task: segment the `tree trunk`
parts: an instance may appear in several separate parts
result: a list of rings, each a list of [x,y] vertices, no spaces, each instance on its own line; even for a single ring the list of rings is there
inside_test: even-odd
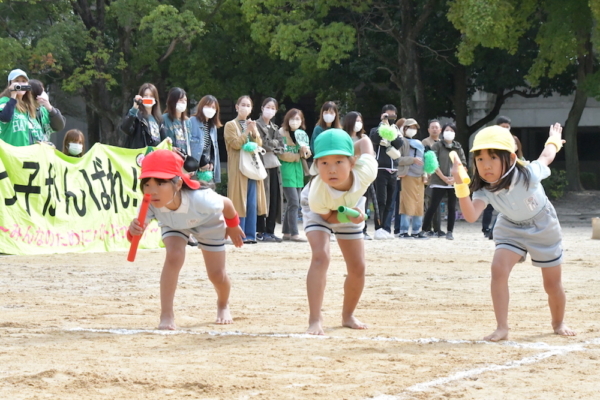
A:
[[[406,57],[403,63],[399,66],[402,71],[400,78],[401,84],[399,88],[401,91],[401,113],[398,117],[419,119],[418,111],[417,96],[417,83],[416,81],[418,76],[417,71],[418,66],[417,59],[418,55],[414,44],[410,43],[406,43]],[[424,121],[419,121],[422,126]]]
[[[467,76],[467,71],[465,66],[458,64],[454,71],[454,95],[452,99],[455,113],[457,131],[456,134],[456,140],[460,142],[464,149],[468,151],[468,144],[470,133],[467,121],[469,111],[468,110],[468,99]]]
[[[569,113],[564,129],[564,137],[566,141],[564,146],[566,165],[567,190],[572,191],[583,191],[580,179],[580,175],[577,138],[578,136],[578,125],[582,114],[585,108],[588,96],[581,87],[581,81],[579,81],[572,106]]]

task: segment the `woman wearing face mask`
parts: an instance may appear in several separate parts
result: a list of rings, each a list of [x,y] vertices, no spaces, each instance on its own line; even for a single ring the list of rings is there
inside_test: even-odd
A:
[[[187,96],[185,90],[174,86],[169,92],[167,97],[165,114],[162,115],[164,126],[165,135],[171,139],[174,148],[178,149],[183,153],[187,155],[191,155],[189,136],[191,129],[191,124],[190,120],[187,116]]]
[[[304,186],[304,176],[308,173],[307,166],[302,162],[311,156],[308,136],[304,130],[305,126],[303,113],[297,109],[291,109],[286,114],[281,128],[280,133],[283,138],[284,148],[284,152],[278,155],[281,161],[281,169],[283,181],[283,192],[287,203],[287,207],[285,211],[282,230],[283,234],[283,240],[287,241],[302,242],[306,242],[306,239],[300,237],[297,224],[298,218],[298,212],[300,205],[300,195],[301,191]]]
[[[314,151],[314,142],[317,136],[324,131],[331,128],[342,128],[340,121],[338,109],[336,104],[332,101],[328,101],[323,104],[320,112],[320,116],[316,126],[314,128],[312,135],[310,139],[310,147],[311,151]]]
[[[422,226],[424,211],[424,188],[427,180],[427,176],[424,171],[424,166],[423,157],[425,149],[421,141],[415,138],[418,132],[419,126],[416,120],[409,118],[405,121],[403,129],[404,141],[400,152],[401,156],[398,160],[398,176],[402,177],[402,191],[400,197],[400,228],[399,239],[429,239],[422,230]],[[412,224],[412,234],[408,233]]]
[[[349,135],[352,139],[354,143],[361,139],[366,133],[364,129],[362,117],[361,113],[356,111],[352,111],[345,115],[343,119],[343,128]],[[372,202],[374,197],[374,189],[372,185],[370,185],[365,194],[366,200],[365,209],[369,211],[369,202]],[[372,240],[372,238],[368,235],[367,230],[367,219],[365,219],[365,225],[363,230],[364,240]]]
[[[45,136],[42,127],[36,117],[36,109],[38,105],[29,85],[29,81],[26,73],[19,69],[12,70],[8,77],[8,85],[4,91],[0,94],[0,139],[14,146],[25,146],[45,141]],[[18,90],[23,85],[25,89]]]
[[[432,195],[430,204],[425,215],[423,226],[425,231],[430,231],[433,216],[444,196],[448,196],[447,207],[448,216],[447,221],[447,230],[446,239],[453,240],[453,231],[456,214],[456,206],[457,200],[454,189],[454,179],[451,172],[453,164],[449,157],[450,152],[455,151],[458,155],[463,165],[466,165],[466,159],[464,151],[459,142],[454,140],[456,129],[455,125],[450,123],[445,125],[442,129],[442,135],[441,140],[433,144],[431,148],[435,153],[439,163],[439,167],[431,177],[430,182],[430,186],[432,189]]]
[[[166,137],[165,135],[159,98],[157,90],[155,86],[149,83],[145,83],[140,88],[138,95],[135,96],[133,106],[123,120],[121,124],[120,129],[127,135],[125,147],[133,149],[142,148],[148,146],[156,146]]]
[[[64,137],[63,142],[63,148],[62,152],[66,155],[73,157],[81,157],[85,152],[85,138],[83,134],[80,130],[72,129],[67,131]]]
[[[208,182],[212,179],[216,183],[221,183],[221,171],[217,132],[217,129],[222,126],[220,119],[220,109],[218,101],[213,95],[205,95],[199,102],[195,116],[191,120],[191,133],[190,140],[191,156],[200,161],[203,155],[209,163],[201,169],[200,176],[200,180]]]
[[[267,209],[264,186],[264,181],[250,179],[242,174],[239,168],[240,153],[244,144],[248,142],[255,142],[258,146],[262,146],[262,140],[256,126],[256,122],[249,119],[253,104],[250,96],[244,95],[238,99],[235,106],[238,116],[225,124],[224,135],[228,158],[228,176],[227,197],[231,199],[240,217],[240,225],[246,236],[244,243],[251,244],[256,244],[256,229],[257,215],[266,215]]]
[[[262,140],[262,146],[267,152],[261,156],[268,175],[264,180],[265,192],[267,203],[268,215],[258,215],[257,226],[257,240],[267,242],[280,242],[283,240],[275,235],[275,230],[276,222],[281,220],[281,213],[283,209],[283,191],[280,164],[277,155],[283,153],[283,141],[279,132],[279,127],[272,122],[278,108],[278,103],[275,98],[269,97],[264,100],[262,104],[262,113],[260,118],[256,122],[257,128]]]
[[[40,81],[32,78],[29,82],[32,88],[32,93],[36,100],[38,105],[36,112],[36,118],[42,127],[44,135],[44,141],[53,146],[55,145],[50,142],[50,135],[65,128],[66,118],[61,114],[60,110],[50,104],[48,93],[45,90],[43,83]]]

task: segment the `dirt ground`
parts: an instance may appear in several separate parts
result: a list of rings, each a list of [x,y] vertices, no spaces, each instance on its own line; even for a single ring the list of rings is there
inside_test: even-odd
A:
[[[310,252],[307,244],[263,244],[227,249],[228,269],[233,285],[231,300],[234,326],[214,325],[216,296],[206,276],[200,251],[190,248],[176,297],[176,320],[180,328],[172,334],[156,331],[159,312],[158,286],[164,250],[141,250],[135,263],[126,262],[126,252],[40,256],[2,256],[0,262],[0,399],[156,399],[160,398],[223,399],[495,399],[597,399],[600,386],[600,306],[599,241],[591,239],[590,216],[600,216],[600,197],[594,193],[556,204],[563,223],[565,258],[563,278],[568,300],[566,322],[580,334],[572,339],[553,335],[540,272],[527,261],[517,266],[511,277],[511,341],[494,344],[479,341],[496,327],[489,292],[490,263],[494,244],[482,236],[479,224],[456,223],[454,242],[443,239],[367,241],[367,284],[356,316],[370,325],[366,332],[340,327],[344,264],[335,242],[323,309],[327,338],[303,336],[308,316],[305,281]]]

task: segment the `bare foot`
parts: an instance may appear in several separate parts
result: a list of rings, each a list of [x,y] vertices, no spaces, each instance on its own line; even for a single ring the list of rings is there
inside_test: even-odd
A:
[[[160,330],[176,330],[176,327],[173,316],[169,317],[162,317],[161,315],[161,319],[158,328]]]
[[[507,328],[497,328],[493,333],[485,337],[484,338],[485,341],[489,341],[496,342],[502,340],[507,340],[508,338],[509,329]]]
[[[322,327],[321,321],[317,321],[315,322],[309,323],[309,326],[306,332],[307,334],[314,335],[325,335],[324,331]]]
[[[233,320],[229,309],[227,305],[226,307],[222,308],[218,308],[217,313],[216,324],[221,324],[223,325],[228,324],[232,324]]]
[[[343,318],[342,325],[349,328],[354,329],[367,329],[368,327],[367,325],[363,323],[353,316],[351,316],[347,318]]]
[[[564,323],[560,323],[555,326],[554,327],[554,332],[559,335],[566,336],[576,336],[576,332],[572,330],[567,326]]]

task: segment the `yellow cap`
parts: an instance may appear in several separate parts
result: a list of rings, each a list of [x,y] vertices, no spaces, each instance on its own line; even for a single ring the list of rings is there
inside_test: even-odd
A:
[[[511,153],[515,153],[515,141],[511,133],[508,129],[495,125],[483,129],[476,134],[473,144],[473,146],[470,152],[486,149],[492,149],[505,150]]]

